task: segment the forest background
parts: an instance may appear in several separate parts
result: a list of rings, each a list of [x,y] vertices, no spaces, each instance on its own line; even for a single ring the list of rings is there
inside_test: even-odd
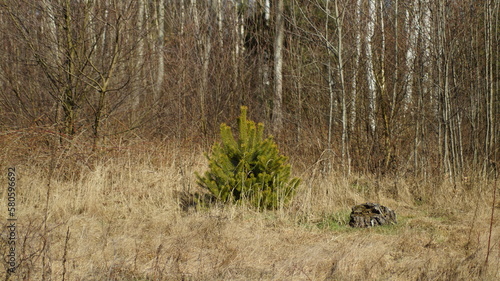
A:
[[[498,1],[276,1],[279,5],[271,5],[271,1],[10,1],[2,3],[1,117],[2,130],[38,127],[48,128],[68,141],[78,137],[92,141],[95,148],[110,145],[111,139],[127,140],[138,137],[146,141],[166,141],[206,147],[214,142],[220,122],[234,122],[241,104],[249,106],[251,118],[266,123],[286,152],[303,156],[304,163],[323,159],[330,169],[341,169],[347,176],[351,171],[371,173],[401,172],[421,177],[470,174],[491,175],[498,161],[499,113],[498,76],[499,59],[498,28]]]

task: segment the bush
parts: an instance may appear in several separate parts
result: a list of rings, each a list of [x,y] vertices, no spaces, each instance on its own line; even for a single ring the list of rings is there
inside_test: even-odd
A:
[[[221,143],[215,144],[211,155],[206,154],[209,164],[209,170],[202,176],[196,173],[199,185],[207,190],[222,202],[240,202],[244,200],[250,202],[259,209],[275,209],[289,202],[300,181],[298,178],[290,178],[291,167],[288,163],[288,158],[280,154],[276,144],[271,137],[263,138],[264,127],[262,123],[257,124],[246,119],[248,109],[242,105],[238,125],[239,129],[238,140],[233,136],[231,128],[225,124],[220,125]]]

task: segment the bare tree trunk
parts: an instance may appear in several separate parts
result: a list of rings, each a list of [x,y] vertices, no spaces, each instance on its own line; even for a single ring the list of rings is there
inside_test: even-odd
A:
[[[422,69],[423,73],[419,76],[422,76],[421,89],[421,99],[420,110],[424,112],[427,103],[428,110],[433,118],[437,121],[437,100],[435,91],[433,89],[431,82],[431,74],[432,70],[431,63],[431,49],[433,42],[431,30],[431,4],[429,0],[422,0],[420,4],[421,22],[419,26],[421,27],[420,36],[421,37],[423,53],[422,58]],[[419,146],[428,144],[430,141],[424,114],[419,114],[417,124],[417,132],[415,137],[416,141],[416,150]],[[425,170],[428,169],[427,160],[425,154],[416,154],[415,158],[416,168],[421,174],[425,174]],[[419,162],[421,167],[417,167]]]
[[[60,65],[63,57],[60,49],[58,32],[56,23],[57,19],[54,9],[55,9],[51,1],[45,0],[41,3],[46,11],[47,17],[45,20],[47,26],[49,37],[49,39],[52,44],[53,48],[51,48],[54,52],[52,56],[54,60],[54,65]]]
[[[333,155],[332,150],[332,135],[333,127],[334,111],[335,105],[334,80],[331,59],[336,55],[333,51],[334,47],[333,47],[329,37],[330,32],[329,27],[329,21],[331,17],[330,9],[329,5],[331,1],[326,0],[325,5],[326,20],[325,21],[325,33],[324,35],[326,52],[328,56],[326,64],[326,68],[327,74],[326,73],[328,87],[329,97],[329,103],[328,124],[327,147],[329,155]],[[332,157],[328,157],[328,161],[327,172],[331,172],[332,168]]]
[[[394,15],[395,21],[394,26],[395,24],[395,35],[394,54],[395,60],[394,58],[395,66],[394,64],[393,81],[394,81],[391,105],[391,113],[390,115],[392,120],[395,117],[396,109],[397,96],[399,76],[399,16],[398,18],[399,12],[399,1],[397,0],[395,2],[395,10]]]
[[[332,134],[333,129],[334,111],[336,107],[335,90],[335,85],[331,60],[331,56],[334,56],[328,51],[328,59],[326,67],[327,75],[327,80],[329,97],[329,101],[328,124],[328,132],[327,141],[328,149],[331,150]],[[330,42],[326,41],[327,48],[330,48]],[[328,39],[327,35],[324,36]],[[328,29],[325,30],[328,32]]]
[[[219,46],[219,48],[223,48],[224,42],[223,37],[223,29],[224,11],[223,6],[221,0],[217,0],[216,5],[216,16],[218,32]]]
[[[270,22],[271,8],[271,0],[265,0],[264,7],[265,16],[265,20],[268,24]]]
[[[105,22],[108,22],[109,10],[108,5],[108,0],[103,0],[101,4],[104,10],[104,15],[103,17]],[[102,42],[101,48],[103,48],[103,50],[106,46],[107,38],[107,29],[104,29],[101,35],[102,39],[101,44]]]
[[[258,51],[258,61],[259,59],[258,65],[260,77],[262,80],[261,87],[261,91],[263,95],[262,100],[265,100],[269,92],[269,88],[271,84],[270,75],[270,71],[271,49],[269,45],[264,43]],[[264,7],[264,26],[260,27],[263,30],[267,30],[270,26],[270,0],[265,0]],[[258,9],[258,16],[260,16],[261,11]],[[262,35],[255,35],[258,36],[264,36]]]
[[[380,87],[381,95],[385,96],[386,94],[386,79],[385,70],[386,48],[386,36],[385,32],[384,1],[380,1],[379,12],[380,10],[380,22],[381,40],[380,61],[380,83],[379,81]]]
[[[387,91],[385,68],[386,52],[386,39],[385,20],[384,1],[380,1],[379,4],[380,26],[381,34],[381,43],[380,58],[379,62],[380,66],[380,73],[379,77],[380,93],[381,100],[388,100],[389,98]],[[384,133],[384,170],[388,170],[390,167],[392,161],[391,160],[393,156],[392,147],[392,117],[389,110],[388,110],[387,106],[381,106],[381,112],[383,117]]]
[[[270,68],[269,64],[270,58],[269,52],[266,50],[262,50],[259,54],[258,60],[259,60],[258,64],[260,77],[262,82],[260,86],[262,88],[261,92],[265,94],[266,93],[268,92],[268,88],[269,88],[271,84],[270,77]]]
[[[206,108],[205,110],[206,102],[206,97],[208,93],[209,89],[209,67],[212,45],[212,35],[211,28],[207,28],[209,29],[205,31],[201,35],[201,45],[199,46],[202,50],[201,58],[202,60],[202,79],[200,91],[200,104],[201,116],[202,132],[206,134],[207,132],[207,125]],[[205,18],[204,20],[205,24],[210,24],[210,14],[208,5],[206,5]],[[199,30],[200,33],[202,32]]]
[[[368,16],[367,31],[365,39],[366,43],[367,70],[368,96],[368,106],[369,110],[368,114],[369,126],[372,134],[375,135],[376,125],[376,87],[376,83],[374,70],[373,57],[373,53],[372,49],[374,32],[375,28],[376,14],[376,0],[368,0]]]
[[[444,69],[443,78],[444,82],[443,93],[444,96],[443,101],[444,101],[443,108],[444,132],[444,160],[446,172],[449,176],[450,180],[453,181],[455,172],[454,170],[453,149],[454,142],[453,141],[453,127],[451,121],[451,108],[449,88],[449,62],[447,58],[444,58]]]
[[[296,122],[296,135],[295,139],[296,143],[300,143],[302,139],[302,94],[303,84],[302,79],[303,71],[301,66],[302,64],[303,52],[301,46],[298,44],[291,45],[291,53],[295,54],[293,62],[295,67],[292,66],[292,72],[294,75],[295,79],[293,79],[297,95],[296,98],[295,118]],[[291,14],[291,24],[292,32],[299,32],[298,17],[297,13],[293,12]],[[291,10],[295,11],[298,9],[297,2],[293,0]]]
[[[484,175],[490,174],[490,168],[494,166],[499,150],[497,146],[498,131],[496,121],[498,106],[498,79],[494,79],[496,75],[498,78],[498,47],[499,43],[498,36],[498,31],[499,21],[498,17],[499,9],[499,5],[498,1],[484,1],[485,17],[484,21],[485,31],[485,87],[487,91],[486,100],[487,100],[486,115],[486,136],[484,144],[485,154],[483,167]],[[497,67],[495,76],[494,64]],[[496,53],[496,60],[494,56]]]
[[[445,1],[439,1],[439,13],[440,15],[438,25],[438,44],[437,48],[439,53],[438,56],[438,74],[441,105],[440,104],[441,114],[441,120],[440,137],[442,145],[441,154],[442,152],[443,174],[447,175],[450,183],[455,184],[455,177],[458,171],[457,158],[457,144],[456,133],[457,127],[455,123],[455,116],[452,115],[453,104],[451,98],[451,85],[454,71],[453,69],[452,54],[450,48],[451,43],[447,41],[447,37],[446,33],[448,24],[447,20],[446,5]]]
[[[500,1],[496,0],[491,2],[492,8],[488,11],[492,14],[489,18],[490,22],[489,26],[491,39],[491,58],[489,66],[490,68],[490,74],[489,78],[491,87],[489,92],[490,96],[490,122],[492,125],[490,129],[491,133],[490,140],[490,166],[493,170],[495,179],[498,178],[499,152],[500,154],[499,144],[500,130],[500,126],[498,121],[500,112],[499,83],[498,76],[500,72],[500,63],[497,62],[500,60],[500,39],[499,41],[500,33],[499,29],[500,23]]]
[[[422,92],[424,96],[428,95],[431,87],[430,82],[430,75],[431,67],[430,69],[431,59],[431,46],[432,42],[431,25],[431,13],[430,0],[422,0],[421,5],[422,20],[421,21],[421,29],[422,27],[421,35],[423,46],[423,56],[422,61],[423,67]],[[429,95],[431,105],[433,102],[433,97],[432,92],[430,96]]]
[[[444,23],[443,23],[445,14],[444,9],[443,1],[439,1],[436,5],[436,14],[438,15],[436,23],[437,27],[436,28],[437,47],[436,48],[436,77],[437,82],[436,93],[438,100],[436,104],[436,110],[439,117],[438,130],[438,154],[440,159],[439,163],[440,167],[440,174],[445,174],[447,170],[447,166],[445,161],[446,157],[445,154],[445,150],[446,150],[444,129],[445,125],[444,107],[443,96],[443,91],[444,85],[442,77],[443,77],[443,68],[444,64],[443,60],[444,52]]]
[[[414,68],[417,48],[418,30],[418,1],[414,0],[412,6],[407,8],[406,12],[405,25],[405,30],[408,35],[408,39],[406,55],[406,82],[405,93],[403,103],[403,111],[406,113],[413,99],[414,73]]]
[[[157,69],[157,74],[155,86],[155,100],[159,100],[161,90],[163,86],[164,76],[165,76],[164,57],[165,32],[165,0],[158,0],[157,13],[157,43],[158,53],[157,60],[158,64]]]
[[[75,83],[74,79],[76,76],[76,52],[72,32],[73,30],[70,0],[65,0],[64,23],[65,39],[66,61],[65,66],[66,80],[65,84],[66,86],[62,100],[63,110],[65,118],[65,133],[69,135],[75,134],[75,123],[77,118],[76,111],[78,106],[75,92]]]
[[[185,23],[185,0],[180,0],[180,34],[182,36],[184,35]]]
[[[345,87],[343,53],[343,15],[340,14],[338,4],[338,0],[335,0],[334,5],[334,14],[331,13],[330,8],[330,1],[328,0],[325,3],[326,22],[325,20],[325,32],[324,36],[326,53],[328,54],[328,60],[326,64],[327,72],[327,80],[329,92],[329,106],[328,129],[327,144],[329,153],[332,153],[332,148],[333,130],[335,110],[338,106],[338,102],[335,96],[335,82],[334,73],[332,65],[332,60],[336,58],[336,64],[338,79],[340,83],[341,101],[341,116],[342,124],[341,147],[342,164],[343,174],[346,176],[349,172],[349,164],[347,146],[348,135],[347,106]],[[330,32],[329,27],[331,17],[334,20],[336,28],[336,46],[334,46],[329,37]],[[327,170],[331,172],[332,166],[331,158],[329,158]]]
[[[338,0],[335,0],[335,14],[337,30],[337,34],[338,46],[337,44],[338,58],[337,63],[339,75],[341,91],[342,120],[342,161],[343,172],[344,176],[349,176],[350,172],[350,160],[349,151],[348,134],[347,105],[345,87],[344,71],[343,50],[343,15],[339,14]]]
[[[135,92],[133,97],[132,108],[131,121],[134,122],[137,117],[137,114],[140,103],[142,92],[142,85],[141,81],[144,76],[143,74],[144,54],[144,40],[142,39],[142,35],[144,31],[144,16],[145,12],[144,12],[146,4],[144,0],[139,0],[137,3],[138,7],[137,20],[138,38],[137,53],[137,61],[138,71],[137,76],[141,78],[136,79]]]
[[[233,42],[234,46],[232,52],[233,76],[233,80],[232,78],[233,86],[232,84],[233,91],[238,93],[238,96],[242,94],[239,89],[240,83],[239,84],[240,76],[240,57],[243,52],[244,44],[244,32],[245,34],[243,16],[240,16],[238,9],[238,5],[233,3],[233,25],[234,29],[232,31]]]
[[[284,0],[277,0],[276,13],[276,23],[275,29],[276,31],[274,45],[274,89],[273,108],[272,121],[275,134],[279,135],[282,129],[283,125],[283,114],[282,110],[283,88],[282,74],[283,62],[282,52],[284,37],[284,21],[283,17],[284,7]]]
[[[356,28],[355,41],[356,51],[354,61],[354,66],[352,82],[351,89],[352,87],[351,100],[351,124],[350,126],[352,131],[355,127],[356,123],[356,109],[358,88],[358,76],[360,63],[361,51],[361,8],[362,0],[357,0],[355,8],[355,23]]]

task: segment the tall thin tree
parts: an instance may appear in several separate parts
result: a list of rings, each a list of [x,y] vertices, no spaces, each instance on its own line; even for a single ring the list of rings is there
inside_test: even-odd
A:
[[[375,134],[376,126],[376,110],[377,104],[376,95],[376,83],[374,67],[373,50],[373,37],[375,32],[376,12],[376,0],[368,0],[368,18],[366,34],[365,38],[366,46],[366,58],[367,62],[366,64],[367,70],[368,98],[368,106],[369,110],[368,115],[369,127],[372,134]]]
[[[283,55],[284,29],[284,20],[283,16],[284,10],[284,0],[277,0],[277,5],[275,8],[275,27],[274,50],[274,88],[273,109],[272,120],[274,132],[278,135],[281,131],[283,126],[283,110],[282,106],[283,94]]]

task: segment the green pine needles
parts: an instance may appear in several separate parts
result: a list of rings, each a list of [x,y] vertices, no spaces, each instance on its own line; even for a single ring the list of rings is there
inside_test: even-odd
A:
[[[214,145],[211,155],[206,154],[209,164],[209,170],[202,176],[196,173],[199,185],[206,189],[218,199],[223,202],[235,202],[248,201],[259,209],[276,209],[285,205],[291,198],[300,181],[298,178],[290,178],[291,166],[287,163],[288,158],[280,154],[276,144],[271,137],[263,138],[264,127],[262,123],[256,124],[252,121],[247,120],[247,107],[241,106],[241,116],[238,119],[239,134],[236,140],[233,135],[230,127],[221,123],[220,130],[222,142]]]

